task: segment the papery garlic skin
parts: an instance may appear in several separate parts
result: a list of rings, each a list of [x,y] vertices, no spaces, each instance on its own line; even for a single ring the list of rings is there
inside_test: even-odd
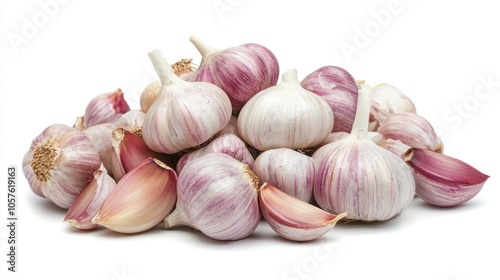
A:
[[[148,158],[136,166],[121,179],[113,190],[108,196],[99,212],[92,220],[93,223],[98,224],[117,232],[124,233],[136,233],[145,231],[154,227],[158,224],[171,212],[175,205],[176,197],[176,192],[177,176],[174,170],[167,166],[157,159]]]
[[[356,84],[355,80],[350,73],[341,67],[333,66],[325,66],[316,70],[304,78],[301,83],[301,86],[307,90],[320,96],[328,103],[335,115],[335,121],[332,132],[350,132],[353,124],[356,112],[358,90]]]
[[[199,67],[187,80],[194,81],[210,82],[220,87],[228,96],[231,101],[233,111],[238,112],[250,98],[262,90],[275,85],[279,77],[279,64],[274,54],[268,49],[261,45],[253,43],[249,43],[221,50],[213,48],[201,41],[198,37],[192,36],[190,40],[198,50],[202,56],[202,61]]]
[[[302,88],[297,79],[297,73],[295,69],[291,69],[283,74],[280,84],[261,91],[247,102],[238,115],[238,130],[243,140],[251,146],[260,151],[277,148],[304,149],[318,145],[330,134],[334,124],[334,114],[327,102],[317,95]]]
[[[106,173],[113,175],[112,171],[112,154],[114,153],[114,149],[112,143],[112,131],[116,128],[115,124],[111,123],[104,123],[102,124],[95,125],[83,130],[84,133],[88,136],[90,141],[98,153],[101,161],[103,163],[105,170],[111,170]]]
[[[101,166],[87,183],[67,212],[64,218],[64,221],[69,223],[73,227],[80,229],[86,230],[95,228],[98,225],[92,223],[92,218],[98,213],[107,197],[116,186],[116,182],[112,177],[108,175],[106,170],[102,164]]]
[[[260,208],[265,219],[273,230],[283,237],[290,240],[297,241],[308,241],[316,239],[327,233],[341,219],[346,216],[346,212],[338,215],[329,213],[317,207],[291,196],[270,184],[264,183],[259,190],[259,202]]]
[[[122,128],[129,131],[138,136],[142,137],[142,128],[146,113],[143,112],[139,110],[130,110],[130,111],[124,114],[119,118],[115,121],[112,123],[117,127]]]
[[[83,118],[83,127],[86,128],[99,124],[104,123],[109,123],[114,121],[120,117],[123,114],[130,111],[130,107],[124,98],[124,95],[121,89],[116,89],[115,91],[101,94],[93,98],[89,103],[86,108]]]
[[[374,118],[378,124],[377,126],[384,122],[386,118],[395,113],[400,113],[405,112],[416,113],[416,108],[414,104],[409,97],[405,95],[402,91],[395,87],[386,83],[382,83],[372,88],[371,107],[371,113]]]
[[[210,139],[227,125],[231,116],[231,104],[226,94],[218,87],[210,83],[198,82],[185,82],[175,75],[159,50],[148,53],[159,75],[163,85],[161,93],[146,114],[143,125],[143,137],[146,143],[152,150],[163,153],[172,154],[200,145]]]
[[[414,171],[416,186],[416,194],[425,201],[435,206],[448,207],[455,206],[467,202],[477,195],[483,187],[486,181],[489,177],[463,161],[457,159],[443,154],[417,148],[413,150],[413,154],[411,158],[408,162]]]
[[[246,146],[246,145],[240,138],[233,134],[223,134],[213,140],[205,146],[195,150],[187,153],[182,156],[177,163],[176,168],[177,173],[180,173],[184,166],[189,162],[195,159],[210,153],[215,153],[215,152],[227,154],[241,162],[248,165],[253,171],[254,159],[252,155]]]
[[[443,152],[444,146],[442,141],[435,131],[431,124],[423,117],[415,113],[408,112],[396,113],[389,115],[380,126],[378,132],[383,135],[387,139],[399,140],[405,144],[413,148],[419,148],[426,149],[437,152]]]
[[[226,154],[218,153],[210,153],[188,163],[179,174],[177,187],[178,191],[178,198],[175,210],[164,220],[165,229],[181,225],[187,225],[196,229],[211,238],[219,240],[238,240],[246,237],[252,233],[258,225],[260,220],[260,212],[258,202],[258,179],[248,166]]]
[[[253,170],[261,182],[266,182],[292,196],[306,202],[310,201],[312,197],[314,173],[314,166],[312,158],[308,156],[291,149],[285,148],[273,149],[262,152],[255,160]]]
[[[158,80],[148,84],[143,90],[140,96],[140,107],[142,112],[147,113],[149,109],[153,103],[160,94],[162,89],[162,84],[160,80]]]
[[[368,124],[370,100],[370,87],[362,86],[359,92],[357,115],[350,136],[341,140],[322,146],[312,156],[314,162],[315,172],[314,187],[313,191],[315,200],[322,209],[332,213],[348,212],[346,218],[350,220],[371,221],[382,221],[387,220],[404,211],[413,200],[415,192],[415,183],[412,172],[405,162],[397,156],[374,143],[368,136]]]
[[[28,151],[23,158],[23,173],[27,180],[32,191],[39,196],[47,198],[61,208],[68,209],[94,173],[99,167],[101,163],[99,155],[87,135],[83,132],[63,124],[54,124],[43,130],[32,142]]]

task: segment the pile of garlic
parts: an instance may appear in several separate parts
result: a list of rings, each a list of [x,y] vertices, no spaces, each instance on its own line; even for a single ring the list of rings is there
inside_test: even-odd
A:
[[[443,144],[428,121],[417,113],[413,101],[392,85],[381,84],[372,88],[363,81],[357,81],[344,69],[334,66],[321,67],[299,82],[295,68],[284,72],[278,84],[279,68],[275,54],[260,44],[247,44],[225,49],[212,48],[193,36],[191,40],[203,57],[198,69],[191,66],[191,60],[183,60],[171,66],[158,49],[150,52],[149,57],[160,79],[146,87],[141,96],[140,109],[131,110],[121,89],[98,95],[90,101],[83,116],[78,118],[73,127],[62,124],[50,125],[34,139],[23,159],[23,172],[33,192],[68,210],[64,220],[74,227],[84,230],[102,226],[121,233],[138,233],[154,228],[163,222],[164,228],[169,229],[182,225],[189,226],[216,240],[239,240],[252,234],[263,216],[273,230],[286,239],[305,242],[326,234],[339,221],[384,221],[400,215],[417,196],[433,205],[445,207],[458,205],[471,199],[480,191],[488,177],[464,162],[443,153]]]

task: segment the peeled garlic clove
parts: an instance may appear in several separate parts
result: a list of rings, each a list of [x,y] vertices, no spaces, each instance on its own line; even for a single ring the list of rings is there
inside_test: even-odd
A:
[[[358,97],[357,113],[350,136],[321,147],[312,156],[315,169],[315,173],[313,193],[315,200],[322,209],[332,213],[338,213],[347,212],[346,219],[365,221],[382,221],[387,220],[403,212],[413,200],[415,192],[415,183],[412,172],[408,165],[399,157],[379,146],[368,137],[368,127],[370,108],[370,99],[371,89],[366,85],[361,85]]]
[[[130,111],[124,114],[114,122],[112,123],[117,127],[122,128],[131,132],[136,135],[140,137],[142,137],[142,128],[144,120],[146,113],[143,112],[139,110],[130,110]]]
[[[175,171],[157,159],[149,158],[140,163],[124,176],[105,200],[99,212],[92,220],[93,223],[98,224],[117,232],[124,233],[136,233],[148,230],[154,227],[164,219],[172,210],[175,205],[177,176]]]
[[[98,153],[101,161],[107,170],[112,170],[112,154],[114,153],[114,149],[112,145],[112,131],[117,127],[111,123],[105,123],[92,126],[82,131],[89,137],[90,141]],[[111,175],[112,175],[112,172],[107,172]]]
[[[319,96],[303,88],[298,82],[296,69],[292,69],[284,73],[280,84],[261,91],[247,102],[238,115],[238,130],[243,140],[251,146],[261,151],[277,148],[304,149],[316,146],[326,139],[333,127],[334,122],[333,113],[329,105]]]
[[[302,80],[301,86],[310,91],[320,96],[328,103],[335,115],[335,121],[332,132],[350,132],[353,124],[356,112],[357,99],[358,91],[355,80],[350,73],[341,67],[333,66],[324,66],[311,73]]]
[[[115,91],[101,94],[93,98],[89,103],[86,108],[83,118],[83,127],[86,128],[99,124],[104,123],[109,123],[114,121],[122,115],[130,110],[129,106],[124,98],[124,95],[121,89],[116,89]]]
[[[169,166],[175,166],[177,157],[177,155],[169,155],[156,152],[150,149],[142,138],[122,128],[117,128],[112,131],[112,146],[113,146],[115,155],[111,160],[119,162],[113,162],[112,167],[116,172],[115,180],[118,181],[127,173],[144,160],[151,157],[159,160]]]
[[[24,156],[22,165],[24,174],[32,191],[39,196],[49,199],[61,208],[68,209],[82,190],[88,181],[99,167],[101,163],[98,153],[85,133],[74,128],[61,124],[55,124],[48,127],[33,140],[28,151]]]
[[[253,43],[244,44],[240,46],[228,48],[223,50],[213,48],[203,42],[198,38],[193,36],[189,39],[202,55],[202,59],[199,68],[187,79],[191,81],[199,81],[212,83],[220,87],[228,96],[231,101],[233,111],[237,113],[250,98],[262,90],[275,85],[279,77],[279,67],[277,59],[271,51],[265,47],[261,45]]]
[[[210,153],[222,153],[227,154],[241,162],[248,165],[252,170],[254,163],[254,158],[250,153],[246,145],[240,138],[233,134],[223,134],[213,140],[205,146],[190,152],[182,156],[177,163],[176,172],[180,173],[184,166],[189,162],[195,159]]]
[[[346,212],[336,215],[330,213],[308,203],[291,196],[270,184],[264,183],[259,190],[259,202],[260,208],[265,219],[273,230],[283,237],[290,240],[297,241],[309,241],[317,238],[325,234],[334,227],[339,220],[346,216]]]
[[[395,87],[384,83],[376,86],[372,88],[371,107],[371,113],[379,125],[384,122],[386,118],[395,113],[399,113],[406,112],[416,113],[416,109],[414,104],[409,97],[405,95],[402,91]]]
[[[294,197],[306,202],[310,201],[312,197],[314,170],[313,160],[308,156],[291,149],[285,148],[278,149],[273,149],[262,152],[255,160],[253,170],[261,182],[266,182]]]
[[[437,152],[442,152],[444,148],[442,141],[435,131],[431,124],[423,117],[415,113],[407,112],[395,113],[388,116],[378,129],[378,132],[388,139],[392,139],[399,140],[413,148],[419,148],[426,149]]]
[[[413,168],[416,184],[416,194],[425,201],[431,204],[444,207],[455,206],[468,201],[477,195],[484,185],[489,176],[482,173],[468,164],[458,159],[443,154],[430,151],[424,149],[414,148],[412,156],[408,163]]]
[[[260,212],[258,204],[258,179],[248,166],[226,154],[218,153],[210,153],[188,163],[179,174],[177,186],[178,198],[175,210],[163,221],[166,229],[180,225],[187,225],[196,229],[211,238],[219,240],[236,240],[244,238],[251,234],[259,224],[260,218]]]
[[[152,150],[163,153],[172,154],[194,147],[199,146],[213,137],[228,124],[231,114],[231,104],[226,94],[218,87],[210,83],[198,82],[187,82],[182,80],[174,74],[167,62],[159,50],[148,53],[162,82],[162,92],[146,114],[143,125],[143,137],[146,143]]]
[[[116,182],[112,177],[108,175],[106,170],[102,164],[101,166],[92,176],[69,209],[64,218],[64,221],[69,223],[73,227],[86,230],[97,227],[97,225],[92,223],[92,218],[98,213],[107,197],[116,186]]]

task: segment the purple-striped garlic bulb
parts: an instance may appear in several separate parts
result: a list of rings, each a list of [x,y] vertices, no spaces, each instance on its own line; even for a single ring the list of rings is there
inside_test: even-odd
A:
[[[163,153],[172,154],[201,145],[212,138],[228,124],[231,116],[231,103],[225,92],[214,84],[203,82],[187,82],[176,76],[159,50],[150,51],[149,56],[162,83],[162,91],[146,114],[143,125],[143,137],[146,143],[152,150]]]
[[[48,199],[61,208],[68,209],[85,186],[97,169],[99,169],[101,162],[99,155],[96,149],[92,144],[87,134],[75,128],[62,124],[55,124],[48,127],[33,140],[27,153],[24,155],[22,164],[24,176],[25,176],[31,189],[35,194]]]
[[[187,80],[209,82],[219,86],[228,95],[231,102],[233,111],[238,112],[249,99],[259,92],[269,87],[276,85],[279,75],[279,67],[278,62],[274,54],[267,48],[259,44],[249,43],[238,46],[225,49],[216,49],[206,44],[193,35],[190,40],[201,54],[202,58],[199,68],[187,78]]]
[[[401,158],[379,146],[368,137],[368,126],[370,110],[370,96],[371,90],[368,85],[362,84],[359,91],[357,111],[352,130],[349,136],[323,146],[312,155],[315,169],[315,174],[313,192],[315,200],[322,209],[332,213],[338,213],[347,212],[346,219],[365,221],[382,221],[387,220],[403,212],[411,203],[415,194],[415,183],[411,169]]]
[[[175,210],[163,220],[166,229],[181,225],[187,225],[200,231],[208,237],[219,240],[238,240],[249,236],[257,227],[261,218],[258,202],[258,179],[248,166],[226,154],[220,153],[211,153],[187,163],[178,176],[177,189],[177,202]]]
[[[279,148],[265,151],[258,155],[254,162],[254,172],[261,182],[266,182],[286,193],[305,202],[310,202],[312,197],[314,172],[314,165],[311,157],[294,150],[286,148]]]
[[[358,91],[355,80],[351,74],[343,68],[335,66],[324,66],[311,73],[302,80],[301,85],[306,89],[322,97],[331,107],[335,115],[335,121],[332,132],[350,132],[355,118],[358,94]]]
[[[277,148],[306,149],[320,144],[329,136],[334,124],[334,114],[326,101],[319,96],[303,88],[298,81],[296,69],[291,69],[283,74],[281,82],[277,85],[266,89],[253,96],[243,107],[238,116],[238,131],[241,137],[246,143],[260,151]]]
[[[444,207],[456,206],[468,201],[477,195],[484,185],[489,176],[482,173],[475,168],[460,160],[449,156],[424,149],[414,148],[411,159],[408,162],[414,171],[416,186],[416,194],[425,201],[433,205]]]

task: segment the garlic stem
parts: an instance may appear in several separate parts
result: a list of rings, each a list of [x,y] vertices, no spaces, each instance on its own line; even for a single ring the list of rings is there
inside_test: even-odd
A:
[[[194,36],[191,36],[190,39],[191,42],[196,48],[200,53],[202,57],[202,62],[199,64],[202,64],[205,59],[212,54],[219,52],[221,50],[219,50],[208,45],[204,42],[202,41],[198,38]]]
[[[296,69],[291,69],[282,74],[282,79],[281,83],[286,84],[294,83],[298,84],[299,82],[298,83],[297,73]]]
[[[364,83],[357,86],[359,87],[358,94],[357,109],[354,121],[351,132],[351,136],[358,138],[358,137],[367,138],[368,136],[369,118],[371,103],[371,87]]]
[[[148,55],[155,69],[155,70],[159,77],[162,85],[166,85],[174,83],[183,82],[173,71],[171,67],[159,49],[156,49],[148,53]]]

